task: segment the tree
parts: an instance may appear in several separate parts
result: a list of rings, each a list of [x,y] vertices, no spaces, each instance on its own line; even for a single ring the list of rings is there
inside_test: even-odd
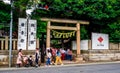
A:
[[[40,21],[40,17],[58,18],[77,19],[75,20],[88,20],[90,23],[91,24],[87,27],[81,27],[81,37],[82,39],[89,38],[88,36],[93,32],[108,33],[110,36],[110,40],[117,39],[118,41],[119,37],[119,33],[120,31],[118,25],[119,27],[120,6],[120,1],[118,0],[41,0],[41,2],[40,4],[44,7],[46,5],[48,5],[48,10],[40,9],[39,8],[34,11],[31,18],[37,19],[38,21],[38,28],[40,29],[36,30],[39,32],[39,36],[40,36],[40,32],[46,32],[46,23]],[[15,12],[19,14],[20,15],[15,15],[14,19],[17,24],[17,18],[20,17],[26,17],[25,11],[26,7],[29,3],[29,0],[19,0],[15,1]],[[87,35],[86,34],[90,33]],[[85,37],[83,36],[87,36],[86,37]],[[5,16],[7,16],[6,14]],[[116,32],[115,30],[116,28]],[[87,31],[88,30],[90,31]]]
[[[7,27],[10,21],[10,5],[7,5],[2,2],[0,2],[0,10],[1,8],[0,13],[0,29],[3,29],[7,24]]]

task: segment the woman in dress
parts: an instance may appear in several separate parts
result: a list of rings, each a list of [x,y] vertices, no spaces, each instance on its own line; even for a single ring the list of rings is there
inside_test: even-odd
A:
[[[19,49],[18,56],[17,55],[17,60],[16,64],[17,62],[17,67],[21,67],[22,65],[23,54],[22,53],[22,49]]]

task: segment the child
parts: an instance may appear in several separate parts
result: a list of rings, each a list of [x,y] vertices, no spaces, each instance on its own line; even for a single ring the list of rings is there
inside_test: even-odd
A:
[[[48,67],[51,63],[51,57],[52,55],[49,49],[47,53],[47,59],[46,64]]]
[[[31,54],[28,59],[29,65],[30,66],[32,67],[33,65],[33,60]]]

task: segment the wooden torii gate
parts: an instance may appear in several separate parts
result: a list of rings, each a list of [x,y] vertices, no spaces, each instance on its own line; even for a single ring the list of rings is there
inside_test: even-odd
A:
[[[45,18],[41,18],[41,21],[47,21],[47,35],[46,39],[47,37],[46,42],[46,48],[50,48],[50,31],[51,29],[64,30],[75,30],[77,32],[76,34],[76,38],[77,48],[76,46],[77,50],[77,55],[76,53],[77,57],[80,57],[81,52],[80,51],[80,24],[89,24],[89,22],[87,21],[83,21],[73,20],[61,19],[57,19]],[[58,26],[53,26],[52,27],[51,22],[62,23],[76,24],[76,27],[72,27]]]

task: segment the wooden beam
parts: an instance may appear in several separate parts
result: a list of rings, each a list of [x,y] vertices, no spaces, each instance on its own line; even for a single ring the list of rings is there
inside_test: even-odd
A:
[[[77,30],[77,28],[75,27],[71,27],[59,26],[50,26],[50,29],[63,30]]]
[[[83,24],[89,24],[89,22],[87,21],[73,20],[63,19],[58,19],[46,18],[41,18],[42,21],[48,21],[61,23],[70,23],[74,24],[78,23]]]

